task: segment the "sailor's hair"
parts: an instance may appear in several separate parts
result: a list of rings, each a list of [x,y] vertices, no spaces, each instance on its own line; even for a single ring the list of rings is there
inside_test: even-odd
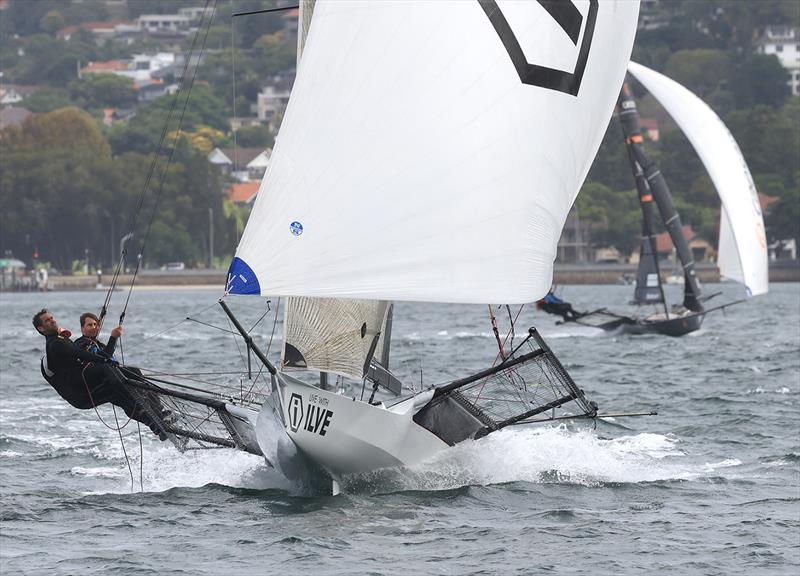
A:
[[[83,327],[85,322],[87,318],[91,318],[97,322],[99,323],[99,318],[94,314],[90,312],[86,312],[80,315],[80,326]]]
[[[34,315],[32,320],[34,328],[38,329],[43,323],[42,320],[42,316],[50,312],[44,308],[38,312]]]

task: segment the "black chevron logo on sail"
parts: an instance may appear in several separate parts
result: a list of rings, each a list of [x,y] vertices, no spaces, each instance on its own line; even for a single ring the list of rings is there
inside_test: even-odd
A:
[[[598,8],[598,0],[590,0],[583,38],[579,48],[575,68],[571,71],[560,70],[528,62],[526,57],[515,34],[495,0],[478,0],[497,33],[522,81],[525,84],[558,91],[575,96],[578,94],[592,41]],[[583,17],[571,0],[537,0],[569,38],[577,46],[583,21]]]

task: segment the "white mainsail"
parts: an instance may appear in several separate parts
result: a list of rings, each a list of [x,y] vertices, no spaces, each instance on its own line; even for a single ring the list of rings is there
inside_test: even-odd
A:
[[[368,367],[368,360],[378,348],[378,338],[384,319],[387,305],[385,301],[374,300],[370,301],[332,298],[288,298],[287,302],[284,341],[281,365],[284,369],[309,369],[329,372],[360,380]]]
[[[663,106],[676,122],[692,144],[710,176],[714,184],[722,203],[719,245],[718,266],[722,275],[745,285],[748,297],[768,292],[768,254],[763,219],[757,194],[750,172],[737,144],[727,127],[712,109],[693,93],[673,80],[640,64],[630,62],[628,69]]]
[[[583,0],[559,3],[474,1],[435,2],[415,1],[349,2],[317,2],[302,62],[269,167],[229,275],[229,293],[368,299],[521,303],[544,297],[551,284],[556,245],[564,222],[604,135],[629,58],[638,14],[638,2]]]

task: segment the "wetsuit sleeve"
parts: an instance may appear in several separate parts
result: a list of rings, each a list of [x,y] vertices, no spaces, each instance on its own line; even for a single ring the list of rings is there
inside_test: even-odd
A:
[[[108,359],[103,357],[81,349],[68,339],[60,338],[52,342],[51,347],[51,351],[61,362],[66,363],[77,360],[84,362],[106,363]]]
[[[117,338],[113,336],[110,336],[106,345],[104,351],[109,357],[113,356],[115,348],[117,342]]]

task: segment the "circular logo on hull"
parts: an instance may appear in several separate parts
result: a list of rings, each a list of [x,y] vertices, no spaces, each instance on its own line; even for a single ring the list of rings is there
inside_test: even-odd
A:
[[[290,230],[293,235],[298,236],[302,234],[303,232],[303,226],[300,222],[296,221],[293,221],[290,225]]]

